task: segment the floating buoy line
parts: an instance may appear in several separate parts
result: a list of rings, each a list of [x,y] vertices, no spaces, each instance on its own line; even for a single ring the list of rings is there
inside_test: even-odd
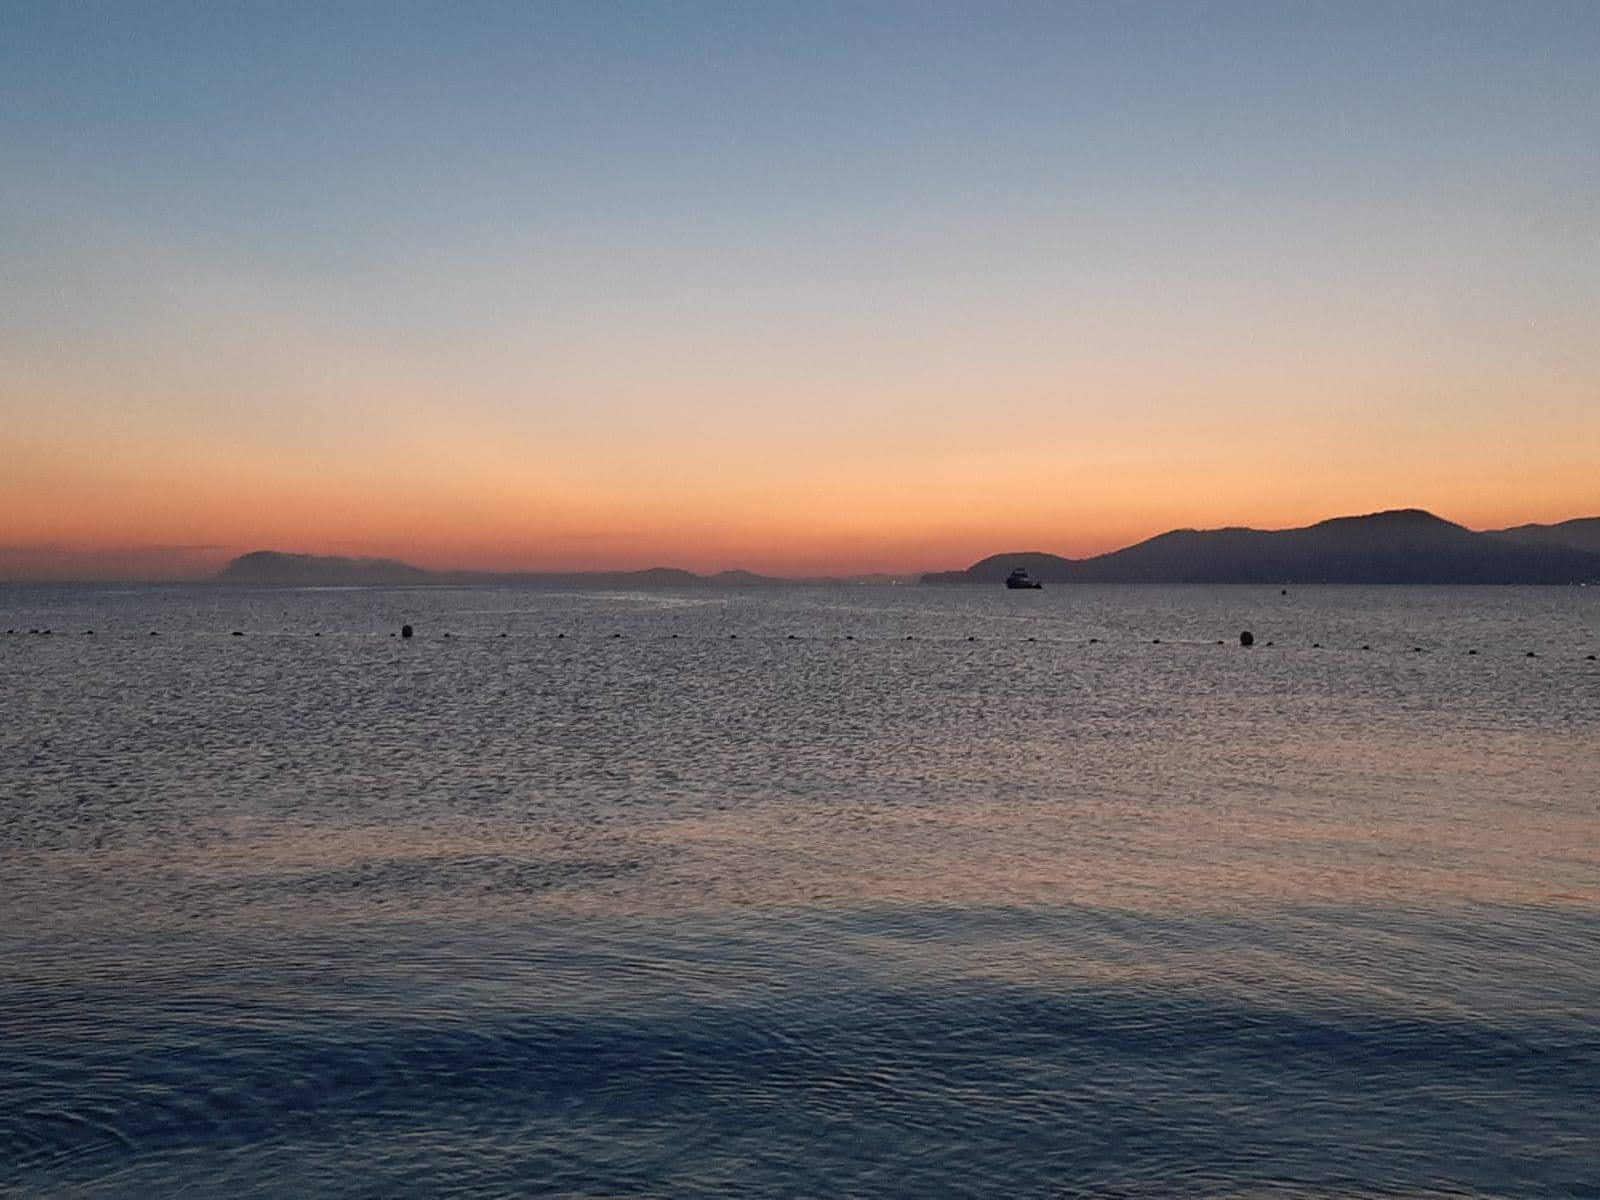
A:
[[[807,635],[790,633],[748,637],[754,641],[812,642],[831,641],[863,642],[920,641],[975,644],[982,642],[997,644],[1009,639],[956,634],[939,636],[908,634],[861,636],[851,633],[828,635]],[[1091,636],[1084,639],[1044,639],[1047,645],[1114,646],[1120,644],[1222,646],[1227,643],[1221,637],[1211,641],[1166,641],[1160,637],[1151,638],[1148,642],[1112,642],[1099,636]],[[447,629],[437,635],[439,640],[499,640],[513,637],[508,631],[463,636]],[[53,627],[34,626],[26,629],[8,628],[2,632],[5,637],[53,637],[56,633]],[[742,640],[739,633],[709,634],[698,637],[673,632],[659,636],[663,640]],[[1245,630],[1238,634],[1239,648],[1252,649],[1258,645],[1253,631]],[[1439,650],[1413,644],[1407,648],[1395,647],[1390,652],[1425,655]],[[518,636],[518,641],[537,636],[566,641],[570,635],[565,630],[552,633]],[[1319,640],[1304,644],[1305,649],[1338,651],[1342,648]],[[401,625],[398,634],[399,639],[410,640],[416,638],[416,629],[409,623]],[[623,640],[632,636],[621,631],[613,631],[608,634],[593,634],[591,638],[603,637],[607,640]],[[1542,659],[1550,654],[1527,648],[1520,656],[1526,659]],[[1371,652],[1375,649],[1370,642],[1348,647],[1352,651]],[[1020,643],[1037,644],[1041,641],[1036,634],[1017,638]],[[231,629],[226,636],[242,639],[248,636],[245,630]],[[1600,654],[1582,653],[1581,660],[1588,662],[1600,661]],[[1468,647],[1464,651],[1465,656],[1480,657],[1479,647]],[[324,637],[324,631],[318,630],[294,636]],[[81,636],[96,637],[97,629],[84,629]],[[149,630],[147,636],[153,638],[162,637],[162,630]],[[1276,648],[1275,640],[1259,644],[1264,648]],[[394,639],[397,635],[392,630],[387,636]],[[573,634],[579,640],[585,640],[582,634]]]

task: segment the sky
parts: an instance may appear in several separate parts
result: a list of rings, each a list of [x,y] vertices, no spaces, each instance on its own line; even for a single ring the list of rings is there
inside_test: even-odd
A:
[[[997,550],[1099,553],[1172,527],[1296,526],[1334,515],[1416,505],[1477,528],[1600,514],[1600,5],[1540,2],[836,3],[0,3],[0,576],[192,576],[251,548],[400,557],[424,565],[499,569],[742,568],[793,575],[956,568]]]

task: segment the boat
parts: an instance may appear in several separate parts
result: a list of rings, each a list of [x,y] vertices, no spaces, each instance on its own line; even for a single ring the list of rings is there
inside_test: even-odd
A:
[[[1005,586],[1009,589],[1041,589],[1043,585],[1040,581],[1030,578],[1025,567],[1019,566],[1012,570],[1005,581]]]

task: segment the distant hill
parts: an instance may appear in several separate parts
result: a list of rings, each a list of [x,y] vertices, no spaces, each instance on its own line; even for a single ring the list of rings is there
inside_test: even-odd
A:
[[[410,564],[390,559],[306,555],[263,550],[245,554],[231,560],[216,577],[218,582],[257,586],[325,586],[414,584],[427,581],[428,573]]]
[[[1600,516],[1574,519],[1552,525],[1528,524],[1492,532],[1494,536],[1529,544],[1546,545],[1562,545],[1600,554]]]
[[[902,577],[799,580],[766,576],[743,570],[727,570],[708,577],[678,568],[658,567],[628,571],[556,572],[431,571],[394,559],[323,556],[260,550],[233,558],[214,578],[214,582],[231,585],[295,587],[322,586],[498,586],[589,589],[601,588],[654,589],[767,586],[800,583],[908,582]]]
[[[964,570],[924,575],[924,583],[1001,583],[1015,566],[1024,566],[1034,578],[1047,583],[1242,583],[1547,584],[1600,581],[1600,554],[1560,543],[1539,544],[1495,534],[1477,533],[1416,508],[1330,519],[1308,527],[1274,531],[1239,528],[1172,531],[1100,557],[1076,560],[1036,551],[993,555]]]

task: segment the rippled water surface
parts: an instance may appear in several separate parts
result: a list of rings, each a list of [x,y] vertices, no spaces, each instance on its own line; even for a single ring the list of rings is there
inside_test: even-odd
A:
[[[419,589],[274,591],[0,588],[0,701],[0,1193],[21,1196],[1435,1196],[1600,1197],[1600,665],[1600,589],[1155,588],[730,590],[678,594]]]

